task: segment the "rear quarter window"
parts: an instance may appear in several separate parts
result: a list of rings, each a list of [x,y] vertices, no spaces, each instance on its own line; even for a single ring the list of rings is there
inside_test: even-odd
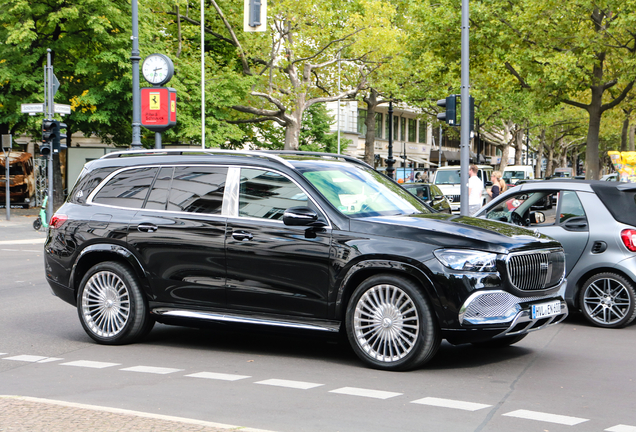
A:
[[[97,193],[93,199],[94,203],[127,208],[135,208],[139,209],[143,206],[158,169],[155,167],[145,167],[126,170],[119,173],[109,180]]]

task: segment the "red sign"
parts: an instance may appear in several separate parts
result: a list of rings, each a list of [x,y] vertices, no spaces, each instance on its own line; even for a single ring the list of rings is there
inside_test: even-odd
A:
[[[176,90],[172,88],[162,87],[154,87],[150,88],[141,88],[141,125],[150,130],[157,132],[162,132],[176,125]]]

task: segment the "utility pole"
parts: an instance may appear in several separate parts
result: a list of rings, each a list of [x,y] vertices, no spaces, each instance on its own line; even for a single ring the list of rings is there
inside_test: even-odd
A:
[[[461,198],[460,205],[460,215],[465,216],[469,216],[469,192],[468,183],[469,173],[468,173],[470,154],[470,88],[469,65],[469,0],[462,0],[461,52],[461,123],[460,130],[461,134],[460,147],[460,176],[461,180],[460,191]]]
[[[54,114],[54,104],[53,97],[54,97],[52,85],[53,79],[53,68],[51,62],[51,49],[47,49],[47,65],[45,73],[46,80],[45,83],[45,103],[46,119],[52,121]],[[48,155],[48,164],[47,168],[48,182],[47,217],[46,219],[48,224],[53,215],[54,203],[54,167],[53,148],[51,148]]]
[[[388,114],[389,126],[388,152],[388,158],[386,159],[387,165],[387,170],[386,168],[387,176],[393,179],[394,168],[393,166],[395,162],[393,158],[393,108],[392,99],[389,102]]]
[[[133,108],[132,131],[132,141],[131,146],[133,150],[139,150],[143,148],[140,139],[141,116],[140,93],[139,63],[140,59],[138,31],[138,0],[132,0],[132,51],[131,55],[132,67],[132,100]],[[51,203],[51,197],[49,197],[49,203]]]

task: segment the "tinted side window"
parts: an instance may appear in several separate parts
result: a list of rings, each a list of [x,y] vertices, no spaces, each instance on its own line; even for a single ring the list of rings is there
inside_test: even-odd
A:
[[[175,167],[167,206],[167,210],[174,211],[182,211],[196,213],[217,214],[221,214],[224,190],[226,180],[227,168],[203,166],[201,167],[194,166],[192,167]]]
[[[307,206],[308,200],[305,193],[289,179],[277,173],[255,169],[241,169],[241,174],[239,198],[239,215],[241,216],[282,220],[283,214],[287,208],[299,206]]]
[[[166,204],[169,193],[173,175],[174,167],[164,167],[159,172],[148,197],[145,207],[147,209],[162,210],[166,210]]]
[[[559,218],[559,222],[562,223],[573,217],[586,217],[585,212],[581,203],[575,191],[563,191],[562,193],[560,213]]]
[[[120,173],[111,178],[108,182],[95,196],[92,202],[103,204],[129,208],[141,208],[145,200],[153,180],[158,170],[156,167],[147,167],[127,170]]]

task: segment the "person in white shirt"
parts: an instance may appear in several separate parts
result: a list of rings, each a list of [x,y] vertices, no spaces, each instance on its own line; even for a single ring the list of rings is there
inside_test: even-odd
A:
[[[468,183],[469,191],[469,202],[468,200],[469,208],[469,215],[475,214],[480,208],[482,204],[482,195],[484,187],[481,179],[477,175],[478,171],[478,167],[475,165],[471,165],[469,168],[469,179]]]

